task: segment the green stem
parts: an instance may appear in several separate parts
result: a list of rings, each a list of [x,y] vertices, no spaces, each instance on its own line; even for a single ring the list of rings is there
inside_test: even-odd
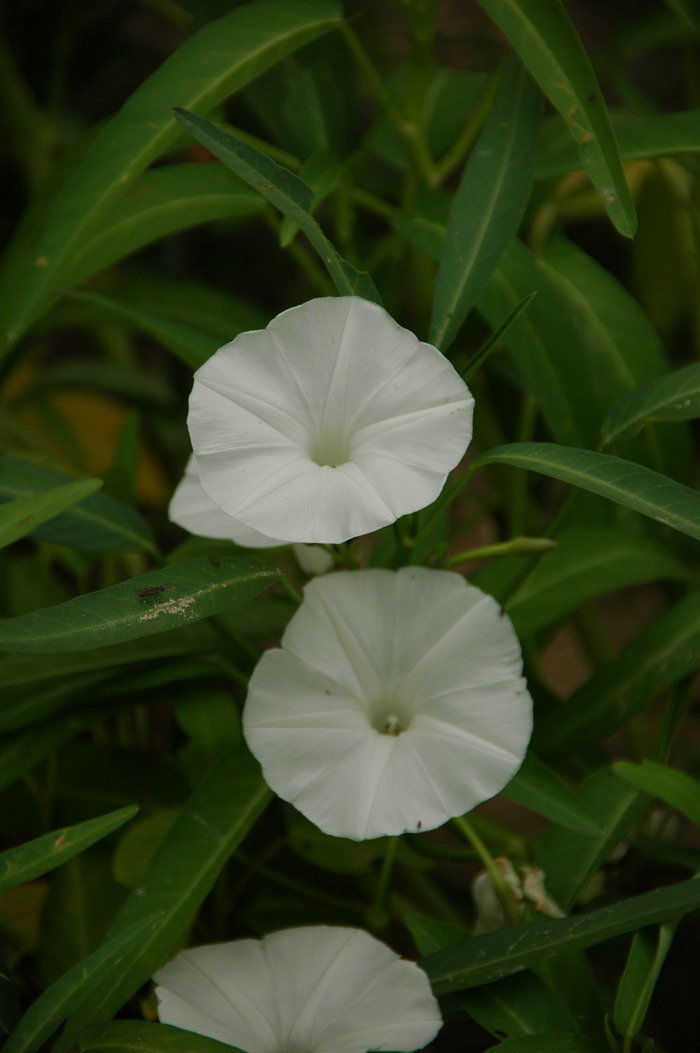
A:
[[[444,508],[452,502],[471,479],[480,466],[475,460],[452,485],[446,485],[440,495],[433,504],[431,512],[424,522],[421,529],[413,539],[413,546],[417,547],[425,537]]]
[[[370,929],[380,930],[386,928],[389,918],[386,906],[391,877],[393,872],[397,851],[401,835],[395,835],[388,838],[381,871],[376,885],[372,904],[367,914],[367,924]]]
[[[292,585],[286,577],[282,577],[280,580],[280,584],[288,597],[296,606],[300,606],[303,601],[302,597]]]
[[[442,158],[434,167],[434,185],[440,186],[460,163],[477,138],[486,119],[492,107],[494,97],[501,78],[501,71],[498,71],[491,79],[474,115],[466,124],[460,134]]]
[[[451,557],[447,561],[446,567],[453,567],[477,559],[514,554],[521,555],[544,552],[556,547],[558,542],[548,538],[534,538],[523,536],[518,536],[507,541],[466,550]]]
[[[402,112],[392,97],[365,48],[351,27],[347,22],[342,22],[340,28],[351,52],[375,96],[386,112],[387,116],[402,140],[415,170],[428,185],[434,185],[434,163],[420,128]]]
[[[512,891],[505,881],[490,852],[471,824],[465,817],[455,817],[452,822],[464,837],[473,847],[488,873],[495,891],[501,903],[510,924],[518,924],[520,916]]]

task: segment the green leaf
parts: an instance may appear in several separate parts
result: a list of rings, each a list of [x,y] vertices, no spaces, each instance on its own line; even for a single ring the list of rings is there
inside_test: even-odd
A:
[[[668,375],[654,379],[641,385],[617,402],[610,410],[603,425],[603,442],[606,446],[627,432],[636,432],[649,422],[658,421],[684,421],[700,417],[700,365],[693,364]]]
[[[107,978],[112,977],[123,967],[124,960],[136,950],[156,925],[156,918],[151,914],[140,919],[107,941],[96,951],[73,968],[43,992],[27,1011],[3,1047],[3,1053],[32,1053],[40,1047],[83,1000],[89,998],[92,991]]]
[[[671,920],[700,906],[700,880],[694,879],[648,892],[583,915],[518,925],[497,932],[471,938],[466,943],[437,952],[420,962],[430,978],[435,995],[439,995],[492,982],[565,952],[584,949],[645,926]]]
[[[516,443],[497,447],[478,457],[476,462],[479,466],[490,463],[503,463],[541,473],[599,495],[636,511],[700,541],[700,494],[688,487],[641,465],[610,455],[547,443]]]
[[[608,113],[592,67],[574,27],[559,0],[479,0],[483,7],[505,34],[537,82],[564,119],[578,147],[583,165],[603,200],[611,221],[624,236],[632,237],[636,229],[636,215],[621,163],[617,144]]]
[[[174,564],[108,588],[73,599],[61,604],[0,622],[0,648],[23,653],[54,653],[103,647],[176,628],[239,606],[279,579],[279,572],[250,557],[222,557],[218,559],[200,559]]]
[[[569,788],[553,770],[532,753],[528,751],[520,769],[501,792],[506,798],[531,810],[567,828],[584,834],[596,836],[600,831],[596,819],[581,802],[577,794]]]
[[[614,1018],[615,1026],[620,1034],[627,1037],[634,1037],[639,1031],[644,1021],[655,985],[667,954],[670,948],[676,926],[670,922],[655,929],[647,929],[637,932],[633,939],[625,969],[618,988],[614,1009]]]
[[[594,361],[584,335],[569,315],[568,307],[559,290],[525,246],[514,238],[479,300],[478,311],[493,328],[534,291],[537,295],[519,322],[505,336],[504,343],[522,379],[523,386],[535,396],[553,436],[558,442],[592,446],[596,445],[600,422],[609,402],[601,412],[597,405],[598,372],[601,365],[598,359]]]
[[[53,292],[61,288],[75,255],[103,231],[106,216],[136,177],[178,138],[178,126],[168,110],[174,103],[205,112],[298,48],[337,25],[342,16],[334,0],[258,0],[253,4],[245,4],[206,25],[182,44],[134,94],[94,140],[83,161],[58,197],[43,236],[6,277],[0,314],[7,319],[3,342],[9,348],[50,301]]]
[[[668,579],[687,580],[687,569],[660,545],[642,535],[623,533],[617,528],[601,527],[566,531],[557,536],[557,547],[544,554],[504,605],[519,635],[526,636],[547,627],[579,607],[590,598],[624,587],[645,582]],[[494,571],[490,576],[485,573],[479,577],[479,586],[487,591],[499,575]]]
[[[470,356],[467,366],[459,373],[466,384],[472,377],[484,363],[495,349],[503,342],[504,338],[521,313],[527,308],[536,295],[535,290],[526,297],[513,309],[505,320],[492,333],[476,352]]]
[[[623,647],[616,658],[602,667],[559,708],[549,713],[547,721],[536,733],[536,748],[547,756],[558,757],[583,748],[606,737],[644,707],[661,691],[697,670],[700,665],[700,593],[693,593],[657,619],[655,623]]]
[[[163,166],[143,173],[105,216],[101,231],[75,255],[64,278],[64,287],[76,285],[106,267],[156,240],[212,220],[258,214],[264,206],[260,198],[223,166],[212,163],[184,163]]]
[[[142,937],[138,950],[107,976],[85,1001],[69,1024],[55,1053],[68,1049],[76,1035],[88,1024],[112,1015],[165,960],[190,923],[223,867],[273,796],[261,776],[259,766],[243,746],[217,764],[194,794],[159,846],[138,888],[129,896],[110,929],[114,937],[156,910],[160,915],[158,924]]]
[[[536,976],[528,972],[500,980],[459,994],[456,999],[458,1005],[483,1027],[495,1035],[506,1034],[509,1038],[524,1035],[538,1035],[545,1031],[576,1034],[577,1030],[576,1019],[564,1003]]]
[[[36,527],[76,504],[102,487],[102,479],[87,479],[50,488],[42,493],[0,504],[0,547],[4,547],[33,531]]]
[[[684,814],[691,822],[700,827],[700,781],[685,773],[646,758],[640,765],[625,761],[616,762],[613,766],[615,773],[631,785],[644,792],[663,801],[672,808]]]
[[[70,298],[98,306],[110,313],[124,319],[134,327],[154,337],[181,359],[188,366],[194,370],[198,368],[215,352],[220,345],[216,339],[180,323],[173,322],[125,303],[100,294],[79,292],[68,294]]]
[[[119,1020],[90,1028],[78,1038],[77,1043],[80,1053],[192,1053],[196,1048],[196,1053],[242,1053],[237,1048],[230,1045],[199,1034],[194,1039],[192,1033],[181,1028],[159,1023],[130,1020]]]
[[[593,838],[557,825],[548,829],[536,849],[534,862],[545,871],[547,889],[563,910],[568,910],[579,892],[597,868],[627,834],[634,823],[640,820],[650,803],[650,799],[629,788],[608,768],[593,772],[577,790],[580,801],[596,819],[600,827],[600,833]]]
[[[379,303],[380,297],[369,275],[358,271],[339,255],[311,214],[314,195],[312,190],[295,174],[279,165],[255,147],[233,136],[200,117],[176,106],[172,112],[177,119],[193,136],[246,182],[257,190],[284,214],[296,222],[317,251],[341,295],[358,295]]]
[[[155,544],[150,528],[143,518],[131,508],[100,493],[94,493],[31,532],[31,537],[70,545],[86,551],[107,552],[155,551]],[[63,473],[9,457],[0,457],[0,502],[36,495],[58,486],[76,483],[75,479]]]
[[[19,847],[0,853],[0,892],[32,880],[52,870],[120,827],[137,813],[138,807],[132,806],[117,810],[74,826],[54,831]]]
[[[640,117],[627,115],[615,125],[621,159],[627,161],[696,153],[700,152],[700,110],[696,109],[682,112]],[[575,148],[558,149],[550,155],[545,153],[539,157],[536,173],[537,178],[555,177],[581,168],[580,156]]]
[[[541,107],[540,94],[518,61],[511,59],[504,73],[490,116],[466,166],[451,208],[447,237],[436,279],[433,312],[429,340],[444,351],[448,349],[519,226],[530,194],[536,153],[536,139]]]

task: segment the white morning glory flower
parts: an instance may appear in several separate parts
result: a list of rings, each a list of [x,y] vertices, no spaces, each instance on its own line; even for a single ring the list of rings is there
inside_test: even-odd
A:
[[[271,788],[328,834],[359,840],[433,828],[498,793],[521,766],[531,733],[532,703],[521,674],[522,654],[512,625],[495,600],[450,571],[407,566],[397,572],[375,569],[332,574],[306,585],[304,601],[286,627],[281,648],[265,652],[252,675],[243,717],[244,735]]]
[[[218,508],[258,533],[291,542],[338,543],[379,528],[431,503],[438,496],[448,473],[462,458],[471,437],[473,400],[465,384],[442,353],[397,324],[382,308],[359,297],[319,298],[280,313],[265,329],[243,333],[219,350],[195,373],[188,422],[202,489]]]
[[[260,941],[249,939],[200,947],[182,952],[155,974],[160,1021],[236,1046],[249,1053],[364,1053],[371,1049],[410,1051],[422,1048],[436,1035],[443,1023],[426,975],[416,964],[402,960],[385,945],[361,930],[341,927],[309,926],[275,932]]]

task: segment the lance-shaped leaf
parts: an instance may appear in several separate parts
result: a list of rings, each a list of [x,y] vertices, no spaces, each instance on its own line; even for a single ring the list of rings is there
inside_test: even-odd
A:
[[[615,403],[608,414],[603,427],[603,441],[606,446],[627,432],[636,432],[647,423],[655,421],[683,421],[700,417],[700,365],[693,364],[668,375],[654,379],[641,385]]]
[[[56,1049],[60,1053],[69,1048],[77,1034],[94,1021],[110,1017],[163,963],[194,917],[202,901],[211,889],[222,868],[271,799],[271,793],[263,779],[258,765],[245,748],[241,747],[219,762],[195,792],[162,841],[138,886],[127,899],[113,923],[109,933],[116,936],[154,911],[160,912],[159,922],[142,940],[137,952],[105,978],[78,1009]]]
[[[98,490],[102,485],[102,481],[87,479],[54,487],[35,495],[0,504],[0,547],[4,547],[31,532],[44,522],[53,518]]]
[[[135,510],[101,493],[91,493],[50,520],[31,529],[31,537],[67,544],[83,550],[101,552],[156,551],[151,528]],[[61,472],[9,457],[1,457],[0,462],[0,503],[41,494],[56,487],[76,484],[76,480]]]
[[[208,334],[197,331],[186,325],[159,317],[152,313],[100,294],[79,292],[70,294],[71,298],[101,307],[109,313],[118,316],[135,328],[149,334],[178,356],[186,365],[195,370],[206,361],[219,348],[219,342]]]
[[[222,557],[215,559],[201,559],[175,564],[114,586],[70,600],[61,604],[0,622],[0,648],[10,651],[37,653],[53,653],[102,647],[177,628],[236,607],[252,598],[279,578],[279,572],[260,562],[244,557]]]
[[[264,206],[262,199],[222,166],[214,163],[184,163],[164,166],[145,172],[114,205],[105,218],[103,229],[74,256],[65,279],[66,286],[76,285],[93,274],[158,239],[212,220],[258,214]]]
[[[639,117],[627,117],[615,126],[620,155],[623,161],[673,156],[680,154],[700,153],[700,110],[694,109],[681,112]],[[564,147],[549,154],[543,154],[537,161],[536,178],[546,178],[559,176],[582,167],[580,155],[574,145]]]
[[[436,279],[430,341],[444,351],[448,349],[519,226],[531,189],[536,151],[536,141],[541,105],[541,96],[528,74],[517,60],[511,59],[504,73],[490,116],[466,166],[451,208],[446,241]]]
[[[77,1045],[81,1053],[194,1053],[241,1053],[236,1048],[199,1034],[194,1036],[192,1032],[166,1024],[132,1020],[118,1020],[90,1028],[78,1038]]]
[[[611,221],[623,235],[631,237],[636,231],[636,215],[621,163],[617,144],[606,106],[588,57],[563,5],[557,0],[479,0],[483,7],[505,34],[534,78],[564,119],[578,147],[583,165],[603,200]]]
[[[688,774],[646,758],[640,765],[625,761],[616,762],[612,767],[616,774],[633,786],[663,801],[672,808],[678,810],[700,828],[700,782]]]
[[[174,116],[194,137],[248,184],[256,189],[283,213],[298,224],[318,253],[341,295],[358,295],[378,303],[382,302],[369,274],[358,271],[338,254],[311,213],[314,197],[312,189],[292,172],[278,164],[255,147],[237,138],[187,110],[177,107],[173,111]]]
[[[139,808],[132,805],[70,827],[54,831],[30,842],[0,853],[0,892],[32,880],[52,870],[120,827],[135,815]]]
[[[615,1027],[621,1035],[634,1037],[639,1031],[644,1021],[655,985],[667,954],[671,945],[676,926],[672,922],[655,929],[642,930],[635,934],[626,965],[618,990],[614,1010]]]
[[[92,991],[108,977],[113,976],[122,968],[124,962],[140,945],[157,923],[157,919],[151,912],[106,941],[92,954],[72,968],[48,988],[27,1011],[3,1047],[4,1053],[32,1053],[40,1047],[84,999],[88,999]]]
[[[5,350],[12,345],[50,300],[53,292],[62,287],[75,255],[101,232],[108,212],[133,180],[178,138],[178,125],[168,110],[174,103],[206,112],[289,54],[339,23],[342,14],[335,0],[258,0],[253,4],[245,4],[203,27],[172,54],[134,94],[94,140],[82,162],[58,198],[43,235],[33,247],[20,246],[5,277],[0,313],[7,323],[1,335]]]
[[[585,834],[594,836],[600,832],[596,819],[576,795],[552,769],[529,751],[519,770],[502,792],[506,798],[531,810],[567,828]]]
[[[700,880],[692,880],[648,892],[583,915],[513,926],[495,933],[474,937],[465,943],[438,952],[423,960],[421,964],[430,977],[434,992],[439,995],[491,982],[533,966],[556,955],[586,948],[646,926],[672,920],[700,906]]]
[[[477,459],[478,464],[502,463],[538,472],[594,493],[623,505],[700,541],[700,495],[694,490],[646,467],[610,455],[548,443],[515,443],[494,448]]]
[[[694,592],[661,616],[647,629],[623,647],[616,658],[604,665],[570,697],[567,703],[550,712],[547,720],[536,732],[536,748],[547,757],[557,757],[582,749],[604,738],[642,709],[661,691],[697,670],[700,665],[700,593]]]

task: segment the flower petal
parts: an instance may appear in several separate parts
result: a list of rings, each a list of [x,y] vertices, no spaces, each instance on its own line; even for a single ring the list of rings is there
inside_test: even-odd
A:
[[[188,424],[204,491],[223,511],[263,534],[297,542],[337,543],[381,527],[435,500],[449,471],[458,463],[470,440],[473,401],[466,386],[444,356],[395,323],[383,309],[358,297],[319,298],[282,313],[264,330],[240,334],[208,360],[195,374]]]
[[[184,475],[177,487],[171,500],[168,512],[170,520],[192,533],[204,537],[231,540],[242,546],[251,548],[274,547],[286,543],[256,531],[230,516],[211,500],[201,487],[196,460],[192,454],[187,464]]]
[[[410,1051],[421,1048],[436,1035],[443,1022],[425,974],[413,963],[401,960],[388,947],[361,930],[342,927],[312,926],[285,930],[266,936],[262,941],[242,940],[183,951],[156,974],[160,1020],[240,1047],[252,1053],[365,1053],[371,1047]]]
[[[271,788],[327,833],[357,840],[436,827],[500,792],[521,765],[532,731],[532,703],[521,675],[522,661],[515,631],[494,600],[452,572],[407,566],[398,572],[371,570],[332,574],[306,585],[304,602],[288,624],[280,648],[264,654],[251,679],[243,719],[245,737]]]

